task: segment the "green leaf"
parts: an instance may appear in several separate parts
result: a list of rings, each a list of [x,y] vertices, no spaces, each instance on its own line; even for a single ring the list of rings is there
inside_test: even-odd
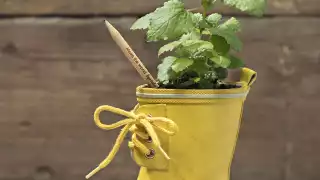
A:
[[[192,59],[184,58],[180,58],[175,60],[173,65],[172,66],[173,71],[175,71],[177,73],[182,71],[189,67],[189,66],[193,64],[194,61]]]
[[[228,72],[226,68],[220,68],[222,67],[218,68],[215,68],[214,70],[217,77],[217,78],[221,80],[222,79],[223,79],[227,78],[228,74]]]
[[[206,62],[205,60],[197,60],[187,69],[195,72],[199,75],[197,76],[201,76],[208,72],[210,67]]]
[[[211,35],[211,32],[208,30],[206,29],[202,31],[202,34],[205,35]]]
[[[158,52],[158,56],[159,56],[166,52],[171,51],[173,50],[181,44],[181,42],[179,41],[174,41],[172,42],[167,44],[161,47]]]
[[[213,27],[217,27],[219,24],[221,20],[222,17],[223,16],[217,13],[215,13],[210,15],[206,18],[206,19],[209,24]]]
[[[216,56],[218,57],[213,57],[209,59],[214,62],[214,63],[220,67],[225,68],[227,68],[230,64],[231,63],[230,59],[224,56]]]
[[[201,36],[199,31],[193,31],[191,32],[190,32],[181,36],[180,41],[183,42],[189,40],[200,40]]]
[[[204,18],[204,16],[200,13],[196,13],[194,14],[193,15],[193,19],[195,28],[197,28],[200,32],[200,29],[210,28],[211,27],[206,21]]]
[[[203,20],[203,15],[200,13],[194,13],[196,14],[192,14],[192,20],[195,26],[195,27],[199,27],[201,23],[204,19]]]
[[[210,42],[202,40],[187,40],[181,44],[181,47],[179,47],[177,53],[181,55],[182,56],[191,58],[195,59],[205,57],[212,54],[213,49],[213,45]]]
[[[193,81],[196,83],[200,82],[201,78],[199,77],[195,77],[197,78],[193,78]]]
[[[212,35],[211,38],[211,42],[213,45],[216,52],[220,55],[224,55],[228,53],[230,49],[230,46],[226,40],[226,39],[220,36],[216,35]]]
[[[164,6],[156,9],[155,12],[152,13],[150,21],[150,25],[147,33],[147,37],[148,41],[155,41],[162,40],[175,39],[179,37],[185,33],[191,32],[194,28],[193,15],[192,13],[185,10],[184,5],[180,0],[171,0],[164,3]]]
[[[222,0],[224,3],[225,4],[236,8],[242,11],[247,12],[250,14],[257,16],[262,16],[264,12],[266,5],[266,0]]]
[[[137,20],[131,27],[130,29],[132,30],[143,29],[147,29],[149,27],[151,18],[153,17],[153,13],[150,13],[146,15]]]
[[[181,40],[175,41],[174,41],[165,45],[160,48],[158,52],[158,56],[159,56],[165,52],[171,51],[178,47],[179,45],[185,41],[190,40],[197,40],[201,38],[200,35],[200,33],[198,32],[193,31],[193,32],[188,33],[183,35],[180,39]]]
[[[239,38],[238,38],[236,33],[239,31],[240,31],[240,26],[238,21],[234,18],[230,18],[230,19],[222,24],[215,28],[211,28],[210,30],[212,34],[213,35],[217,35],[223,37],[231,47],[237,51],[240,51],[242,47],[242,43]]]
[[[226,31],[218,29],[214,31],[212,31],[213,36],[214,35],[217,35],[222,37],[225,38],[228,43],[231,47],[237,51],[240,51],[242,47],[242,43],[238,37],[234,33],[230,31]]]
[[[231,62],[228,68],[230,69],[241,68],[239,67],[244,67],[244,62],[239,58],[232,55],[229,57]]]
[[[171,73],[170,73],[172,69],[171,68],[171,67],[177,58],[175,57],[169,56],[165,58],[162,61],[162,63],[158,65],[158,73],[157,77],[159,81],[165,84],[169,82],[171,75]]]
[[[241,27],[239,21],[235,18],[233,17],[229,19],[218,27],[221,29],[231,31],[235,32],[235,33],[240,31],[241,29]]]

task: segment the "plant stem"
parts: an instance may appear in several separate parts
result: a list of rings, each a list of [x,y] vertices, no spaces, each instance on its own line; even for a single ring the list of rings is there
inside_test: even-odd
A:
[[[206,17],[207,15],[207,11],[204,7],[203,9],[203,16]]]

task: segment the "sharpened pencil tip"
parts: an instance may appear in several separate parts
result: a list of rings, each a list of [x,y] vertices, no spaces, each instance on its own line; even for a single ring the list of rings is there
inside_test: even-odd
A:
[[[104,21],[107,27],[113,26],[105,19]]]
[[[116,32],[116,29],[111,25],[112,24],[108,22],[110,21],[104,20],[106,26],[110,33],[112,33]]]

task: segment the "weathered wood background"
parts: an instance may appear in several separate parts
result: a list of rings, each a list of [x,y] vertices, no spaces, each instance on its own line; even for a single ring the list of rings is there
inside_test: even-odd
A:
[[[145,43],[143,34],[139,32],[129,32],[129,28],[136,18],[152,10],[163,2],[163,0],[133,0],[128,4],[129,0],[51,0],[0,0],[0,180],[75,180],[84,179],[84,175],[101,161],[109,151],[119,131],[104,132],[95,127],[91,115],[98,105],[108,104],[129,110],[135,103],[135,87],[143,82],[124,57],[108,34],[102,22],[103,17],[108,17],[124,36],[154,75],[158,62],[156,54],[157,46]],[[319,131],[320,121],[318,113],[320,108],[320,0],[269,0],[266,16],[262,19],[253,18],[224,7],[216,10],[227,15],[239,16],[243,26],[241,37],[245,45],[242,55],[248,66],[258,71],[259,77],[247,100],[243,124],[232,169],[232,180],[320,180],[320,135]],[[110,166],[93,178],[95,179],[124,180],[135,180],[138,168],[131,159],[125,144]],[[109,123],[121,119],[110,115],[104,115]],[[188,7],[197,6],[198,0],[188,0]]]

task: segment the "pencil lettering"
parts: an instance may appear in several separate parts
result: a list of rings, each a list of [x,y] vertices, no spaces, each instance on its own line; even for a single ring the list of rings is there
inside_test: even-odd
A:
[[[133,53],[129,47],[126,48],[126,49],[129,54],[131,57],[132,58],[134,58],[135,57]]]

